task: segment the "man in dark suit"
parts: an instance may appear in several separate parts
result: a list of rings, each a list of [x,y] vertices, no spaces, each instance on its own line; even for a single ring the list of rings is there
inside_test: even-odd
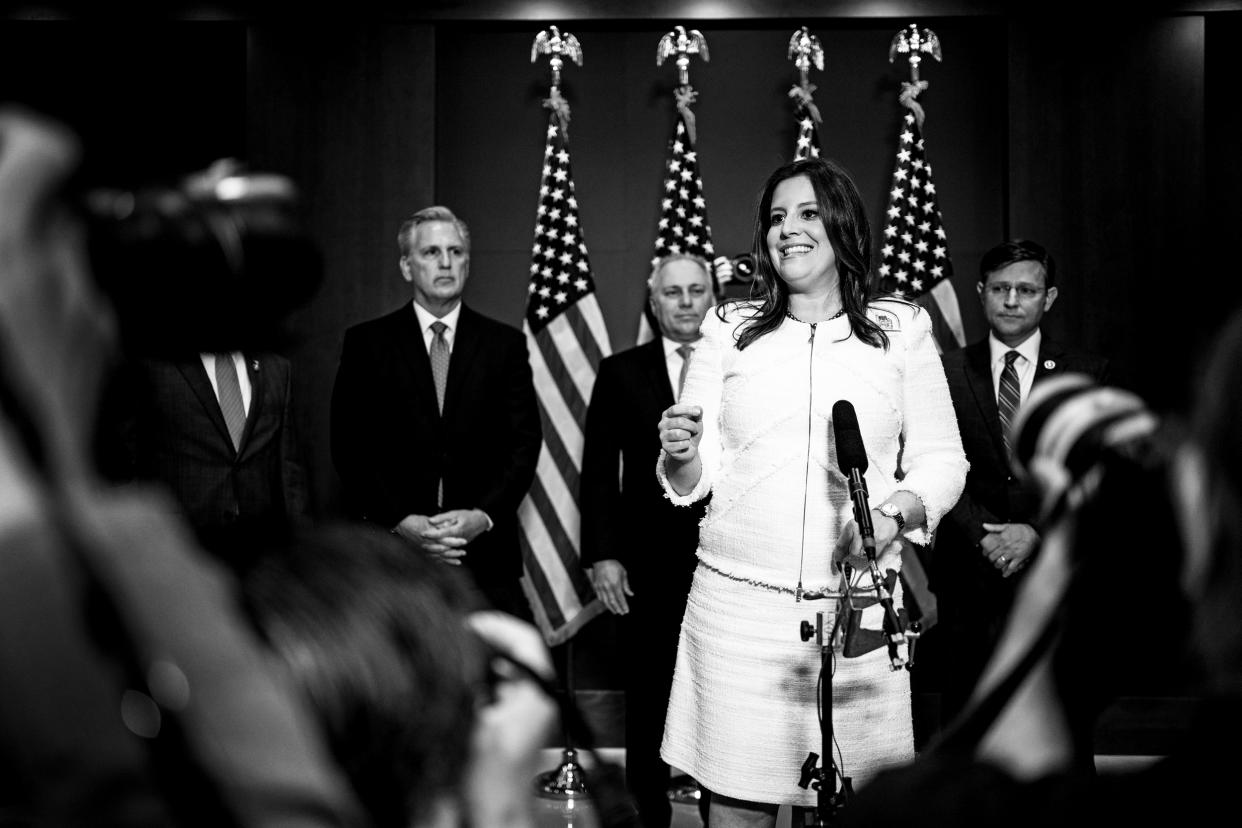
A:
[[[234,542],[238,532],[278,526],[289,518],[305,515],[308,500],[306,478],[292,424],[290,363],[275,354],[231,352],[192,354],[179,359],[138,358],[122,372],[121,386],[111,392],[122,413],[113,412],[118,428],[116,445],[107,447],[105,457],[113,476],[155,481],[167,488],[205,544],[231,563],[239,548]]]
[[[583,565],[591,567],[592,585],[603,604],[619,617],[618,630],[625,666],[627,783],[637,803],[643,824],[652,828],[669,826],[672,814],[668,798],[669,768],[659,754],[675,663],[679,632],[695,564],[699,525],[705,506],[675,507],[665,497],[653,471],[660,448],[657,427],[662,411],[674,403],[713,293],[707,263],[696,257],[681,254],[665,257],[656,264],[649,284],[650,304],[661,335],[650,342],[602,360],[588,411],[581,483]]]
[[[990,329],[988,338],[942,357],[969,467],[963,496],[939,526],[932,557],[931,586],[938,599],[939,631],[933,631],[942,687],[941,719],[946,720],[961,710],[1002,629],[1022,573],[1038,549],[1040,538],[1034,526],[1039,506],[1034,492],[1013,476],[1005,428],[1035,382],[1056,373],[1077,371],[1104,383],[1108,364],[1103,358],[1072,350],[1042,335],[1039,322],[1058,297],[1055,260],[1040,244],[1025,240],[1011,240],[994,247],[982,257],[977,288]]]
[[[541,446],[541,427],[525,339],[519,331],[475,312],[461,303],[470,259],[469,228],[446,207],[429,207],[414,214],[399,230],[400,270],[413,289],[413,301],[385,316],[351,327],[346,333],[332,399],[330,448],[352,515],[379,525],[448,564],[465,566],[486,598],[498,609],[529,619],[531,612],[520,587],[522,567],[517,510],[532,483]]]

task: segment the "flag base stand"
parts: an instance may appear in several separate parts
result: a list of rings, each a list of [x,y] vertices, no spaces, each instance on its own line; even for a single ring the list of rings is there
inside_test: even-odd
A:
[[[562,754],[562,762],[557,768],[538,775],[535,780],[536,794],[542,798],[553,799],[576,799],[587,795],[583,770],[577,759],[577,751],[572,748],[565,748]]]

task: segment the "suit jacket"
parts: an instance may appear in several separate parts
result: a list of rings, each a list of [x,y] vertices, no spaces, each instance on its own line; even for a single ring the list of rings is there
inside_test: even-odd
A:
[[[443,413],[439,411],[428,352],[411,302],[390,314],[352,327],[346,332],[332,399],[331,420],[331,452],[352,515],[391,528],[410,514],[431,515],[454,509],[480,508],[495,524],[468,545],[465,563],[478,583],[517,580],[523,571],[516,511],[532,484],[543,437],[524,335],[512,328],[462,306],[450,358]],[[439,480],[443,479],[443,507],[436,506]]]
[[[161,482],[169,489],[195,529],[208,534],[244,523],[281,520],[307,512],[307,479],[292,424],[290,363],[285,358],[270,354],[247,354],[245,360],[252,393],[248,414],[239,449],[234,449],[218,400],[198,354],[172,360],[143,359],[133,365],[125,385],[121,426],[122,476]]]
[[[962,349],[944,354],[943,362],[966,456],[970,464],[963,495],[942,522],[935,543],[936,569],[957,571],[959,566],[969,566],[975,576],[990,584],[1016,580],[1003,578],[975,547],[986,533],[981,523],[1023,522],[1033,524],[1037,515],[1038,497],[1013,475],[1006,457],[991,370],[989,342],[987,338]],[[1034,381],[1059,373],[1073,372],[1086,374],[1101,382],[1106,381],[1107,361],[1103,358],[1067,349],[1045,336],[1041,342]]]
[[[600,365],[588,413],[580,495],[582,518],[582,561],[588,567],[600,560],[615,559],[625,565],[639,604],[646,599],[642,591],[678,595],[683,606],[696,560],[698,525],[703,516],[706,500],[689,507],[675,506],[665,497],[654,470],[660,449],[657,425],[663,411],[675,401],[668,375],[662,340],[658,339],[604,359]]]

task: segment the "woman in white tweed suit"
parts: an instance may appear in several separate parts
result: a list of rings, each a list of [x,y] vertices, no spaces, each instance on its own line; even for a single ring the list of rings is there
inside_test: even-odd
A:
[[[924,544],[962,491],[967,464],[927,313],[906,302],[876,297],[870,266],[870,229],[856,187],[844,171],[831,162],[809,158],[774,171],[762,191],[753,244],[758,273],[754,300],[727,304],[707,315],[682,395],[660,422],[662,451],[656,470],[672,502],[686,505],[713,494],[700,530],[697,567],[683,624],[662,753],[667,762],[689,773],[713,794],[710,817],[713,828],[741,825],[773,826],[779,804],[813,807],[817,794],[796,784],[808,752],[822,753],[817,707],[820,650],[816,640],[802,642],[798,625],[819,611],[835,611],[843,584],[840,562],[850,555],[855,589],[868,585],[846,479],[838,469],[831,411],[837,400],[849,400],[856,410],[868,459],[867,481],[881,571],[901,568],[899,535]],[[856,658],[836,657],[831,700],[839,770],[860,784],[885,765],[913,758],[909,673],[893,670],[885,647]],[[828,592],[829,600],[806,603],[800,596]]]

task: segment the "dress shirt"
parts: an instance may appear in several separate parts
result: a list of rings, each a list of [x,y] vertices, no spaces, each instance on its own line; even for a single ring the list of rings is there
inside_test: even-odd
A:
[[[423,336],[424,344],[429,354],[432,342],[435,336],[431,326],[438,321],[443,323],[447,327],[443,334],[448,344],[450,355],[455,341],[456,329],[462,305],[460,301],[451,310],[442,317],[437,317],[416,302],[412,303]],[[487,532],[494,528],[494,522],[488,514],[480,509],[487,522]]]
[[[231,354],[239,382],[244,410],[248,417],[251,400],[252,391],[244,355],[239,351],[233,351]],[[212,353],[201,353],[200,358],[217,399],[219,401],[219,389],[217,383],[215,368],[216,355]]]
[[[1011,350],[1017,351],[1019,356],[1014,362],[1014,369],[1018,376],[1021,400],[1025,401],[1028,397],[1033,384],[1042,336],[1041,331],[1037,330],[1018,346],[1011,348],[998,340],[993,333],[989,333],[990,362],[994,397],[999,395],[1000,377],[1005,365],[1005,355]]]
[[[429,353],[435,334],[431,327],[436,321],[442,322],[446,327],[444,336],[448,344],[450,355],[452,351],[461,307],[460,301],[447,313],[442,317],[437,317],[414,301],[413,306],[423,337],[425,347]]]

